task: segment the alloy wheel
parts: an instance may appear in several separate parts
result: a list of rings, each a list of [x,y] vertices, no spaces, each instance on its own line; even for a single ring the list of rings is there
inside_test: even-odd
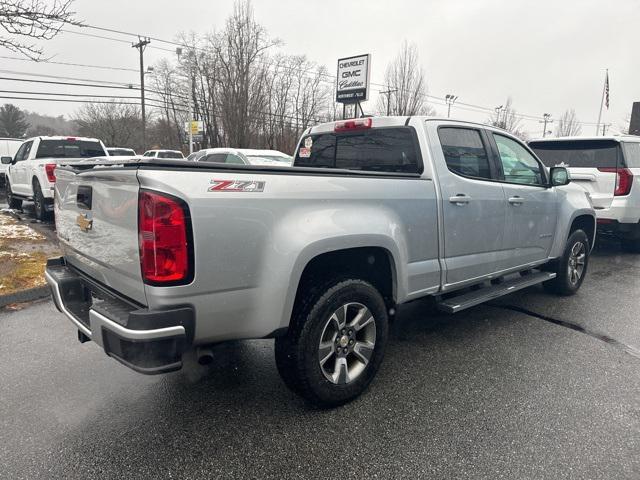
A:
[[[359,377],[368,365],[375,347],[376,337],[376,325],[374,317],[365,305],[355,302],[351,302],[343,305],[333,312],[325,324],[320,338],[318,358],[321,369],[326,379],[334,384],[349,384]]]

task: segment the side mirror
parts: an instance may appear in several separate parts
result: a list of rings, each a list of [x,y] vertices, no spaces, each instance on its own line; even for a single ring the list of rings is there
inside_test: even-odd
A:
[[[5,165],[10,164],[11,164],[13,160],[12,157],[8,156],[2,156],[1,159],[1,163]]]
[[[552,167],[550,170],[550,186],[563,186],[569,184],[571,181],[570,176],[568,170],[564,167]]]

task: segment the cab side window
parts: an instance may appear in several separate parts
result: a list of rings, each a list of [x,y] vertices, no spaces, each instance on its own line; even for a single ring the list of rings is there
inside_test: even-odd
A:
[[[516,141],[508,137],[494,133],[493,135],[498,149],[505,182],[512,183],[530,185],[543,185],[545,177],[541,166],[537,159],[523,146]]]
[[[438,132],[448,170],[463,176],[484,179],[491,179],[491,170],[489,164],[489,158],[479,131],[475,129],[452,127],[441,127]]]
[[[24,143],[19,149],[15,156],[15,160],[18,161],[26,160],[29,156],[30,151],[33,143],[33,141],[29,141],[29,142]]]

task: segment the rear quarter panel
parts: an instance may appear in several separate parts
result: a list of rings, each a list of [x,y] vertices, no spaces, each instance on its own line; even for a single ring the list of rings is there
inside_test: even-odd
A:
[[[232,172],[198,169],[183,171],[160,169],[139,170],[140,187],[166,192],[184,199],[190,208],[194,238],[195,276],[192,284],[176,287],[145,287],[148,304],[152,309],[191,303],[196,309],[196,344],[235,338],[259,338],[288,325],[299,279],[307,263],[318,254],[340,249],[366,246],[385,248],[392,256],[395,269],[397,301],[401,302],[439,287],[440,276],[437,247],[436,201],[433,182],[419,178],[376,178],[357,176],[337,176]],[[263,192],[210,192],[211,180],[251,180],[265,182]]]

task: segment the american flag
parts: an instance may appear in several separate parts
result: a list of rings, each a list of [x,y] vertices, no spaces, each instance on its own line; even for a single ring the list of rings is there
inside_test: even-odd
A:
[[[609,84],[608,69],[606,73],[605,84],[605,105],[608,110],[609,108]]]

